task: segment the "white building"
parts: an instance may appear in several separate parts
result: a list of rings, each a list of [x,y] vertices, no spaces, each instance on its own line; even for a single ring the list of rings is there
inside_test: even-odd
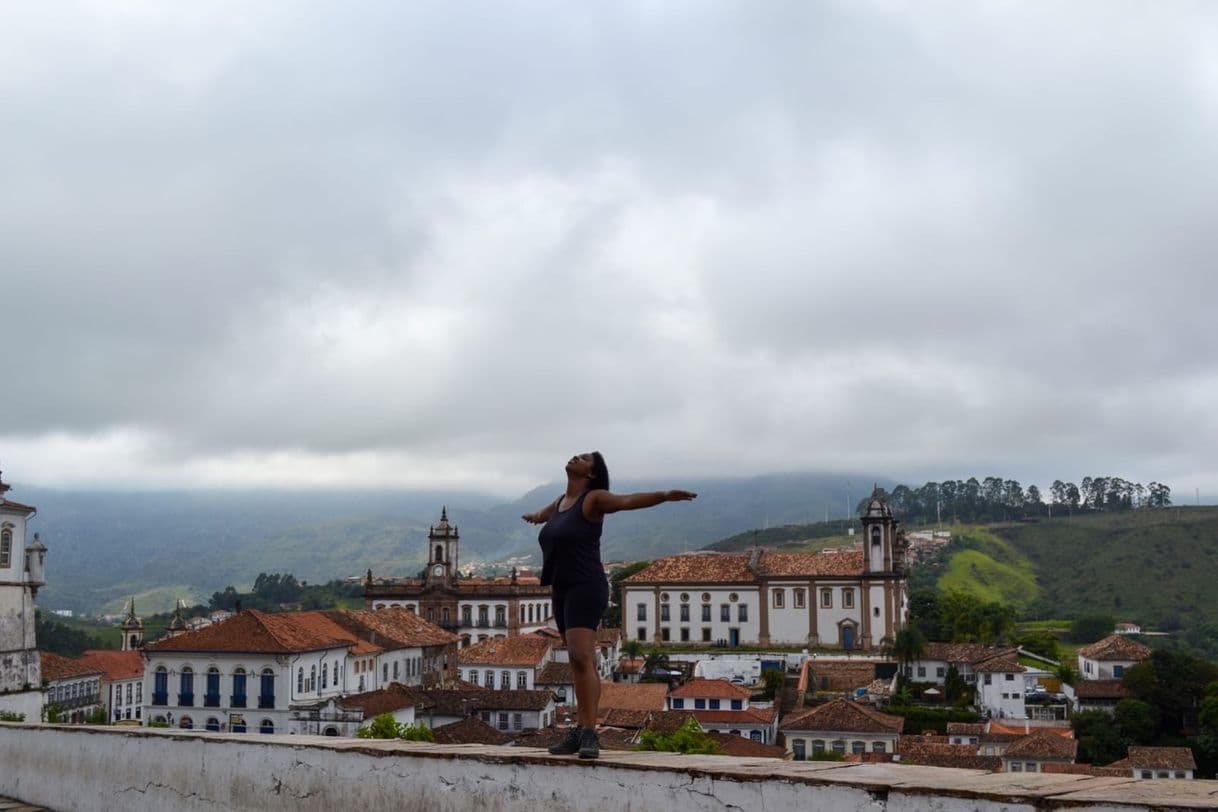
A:
[[[396,682],[420,685],[456,678],[456,637],[401,609],[379,612],[343,610],[273,614],[250,610],[218,623],[144,646],[144,721],[180,727],[239,732],[340,734],[346,718],[337,718],[333,731],[322,725],[322,710],[346,695],[374,690]]]
[[[100,708],[100,687],[102,672],[100,668],[46,651],[40,653],[40,662],[43,678],[46,682],[47,708],[47,721],[69,724],[82,724]]]
[[[774,743],[777,733],[777,710],[773,707],[755,707],[750,703],[751,691],[726,680],[708,679],[693,679],[667,694],[667,710],[692,712],[704,731],[730,734],[766,744]]]
[[[462,648],[487,639],[525,634],[545,628],[551,619],[551,589],[532,576],[518,576],[515,570],[507,578],[464,578],[459,573],[459,529],[450,523],[444,507],[438,525],[431,527],[426,541],[427,563],[421,578],[374,578],[369,570],[365,579],[365,603],[367,609],[380,609],[398,606],[416,612],[430,622],[457,634]]]
[[[905,623],[907,614],[906,541],[885,502],[873,497],[863,517],[862,550],[795,553],[756,549],[748,553],[730,554],[703,552],[663,558],[623,581],[622,631],[624,638],[670,646],[678,643],[764,646],[785,645],[868,650],[890,640]]]
[[[0,712],[22,715],[26,721],[34,722],[42,719],[45,696],[42,687],[42,677],[35,635],[35,596],[39,587],[45,584],[44,571],[46,550],[36,533],[31,544],[26,545],[27,523],[36,513],[36,508],[7,499],[6,493],[12,488],[0,478]]]
[[[132,720],[137,721],[142,719],[143,693],[143,656],[139,650],[116,651],[112,650],[88,650],[78,661],[101,672],[100,697],[102,705],[106,710],[107,719],[111,722]]]
[[[1045,764],[1074,764],[1078,744],[1076,740],[1043,727],[1009,745],[1001,755],[1004,771],[1009,772],[1036,773],[1043,772]]]
[[[1193,779],[1196,768],[1195,760],[1191,749],[1187,747],[1163,747],[1130,745],[1126,758],[1108,765],[1109,769],[1128,769],[1133,778],[1144,779],[1160,779],[1189,780]]]
[[[1125,636],[1114,634],[1078,650],[1078,668],[1080,676],[1085,680],[1121,679],[1128,668],[1149,658],[1152,652],[1150,648]]]
[[[868,706],[846,699],[839,698],[805,711],[796,712],[783,719],[779,727],[783,735],[787,751],[795,761],[807,760],[817,753],[830,752],[838,754],[894,753],[904,724],[904,718],[882,713]]]
[[[543,635],[521,635],[508,638],[492,638],[460,650],[458,654],[460,677],[468,682],[488,689],[511,690],[533,690],[540,672],[551,659],[551,641]]]
[[[1023,676],[1026,669],[1013,658],[996,657],[974,664],[974,675],[976,691],[976,704],[991,716],[999,718],[1025,719],[1027,715],[1025,701],[1025,682]]]

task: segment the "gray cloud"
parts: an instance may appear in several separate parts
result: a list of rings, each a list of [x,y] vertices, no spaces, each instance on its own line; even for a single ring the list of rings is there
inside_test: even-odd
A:
[[[1110,472],[1212,489],[1217,471],[1197,453],[1218,438],[1211,406],[1218,384],[1209,304],[1218,296],[1211,200],[1218,163],[1218,19],[1206,3],[1129,9],[917,4],[622,4],[573,10],[568,4],[367,4],[354,6],[212,5],[188,10],[45,4],[6,10],[0,45],[0,317],[13,379],[0,409],[0,447],[7,471],[48,484],[453,484],[509,489],[551,478],[572,449],[601,446],[623,472],[674,476],[824,468],[934,477],[1008,471],[1028,479]]]

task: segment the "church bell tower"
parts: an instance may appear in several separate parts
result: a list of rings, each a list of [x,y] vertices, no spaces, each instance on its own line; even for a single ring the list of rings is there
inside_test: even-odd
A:
[[[429,584],[450,584],[456,579],[458,572],[459,536],[457,527],[449,523],[446,507],[443,507],[439,523],[430,528],[428,536],[428,560],[426,574],[426,579]]]

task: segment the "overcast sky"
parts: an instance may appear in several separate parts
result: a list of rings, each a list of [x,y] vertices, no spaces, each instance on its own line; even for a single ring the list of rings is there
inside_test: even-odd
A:
[[[1211,3],[571,2],[7,3],[0,12],[0,462],[8,482],[68,487],[459,486],[510,494],[559,477],[570,453],[598,447],[619,479],[711,476],[799,470],[839,470],[917,480],[998,473],[1040,483],[1098,473],[1169,482],[1181,497],[1218,486],[1218,7]]]

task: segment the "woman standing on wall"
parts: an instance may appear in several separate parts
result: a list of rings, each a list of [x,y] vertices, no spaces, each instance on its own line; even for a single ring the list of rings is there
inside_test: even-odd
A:
[[[573,456],[566,465],[567,486],[564,494],[539,511],[521,516],[527,522],[545,525],[538,536],[543,555],[541,583],[552,587],[553,615],[567,647],[574,677],[579,726],[572,729],[564,741],[548,749],[555,755],[578,753],[580,758],[596,758],[599,754],[599,743],[596,731],[600,686],[596,660],[596,631],[608,603],[608,586],[600,556],[600,540],[604,515],[620,511],[648,508],[670,501],[685,501],[697,498],[694,492],[675,490],[618,495],[609,491],[609,475],[603,456],[596,451]]]

